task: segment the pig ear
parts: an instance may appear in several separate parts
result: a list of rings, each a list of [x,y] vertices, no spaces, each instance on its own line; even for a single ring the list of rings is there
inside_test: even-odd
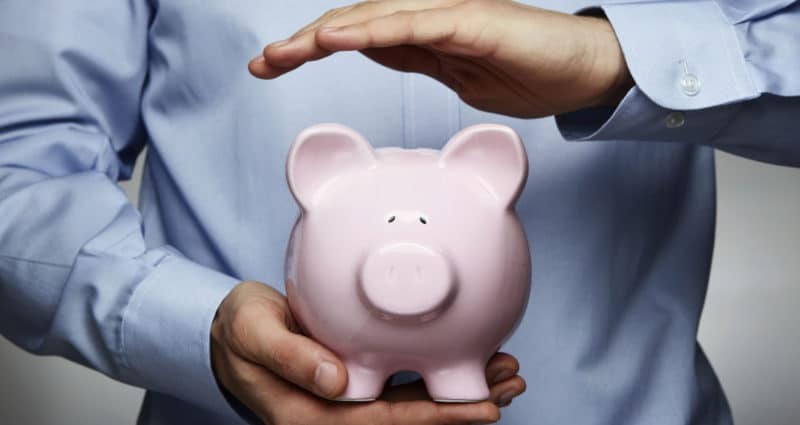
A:
[[[325,185],[339,176],[353,170],[367,168],[375,163],[375,153],[369,143],[356,131],[343,125],[327,123],[312,126],[304,130],[298,135],[291,148],[288,156],[286,172],[288,184],[293,195],[302,208],[306,210],[313,205],[315,197]]]
[[[513,205],[523,188],[527,178],[528,168],[527,154],[519,137],[514,130],[507,126],[490,124],[481,124],[465,128],[451,138],[442,150],[439,161],[440,166],[462,170],[466,173],[476,175],[483,186],[490,192],[505,206]]]

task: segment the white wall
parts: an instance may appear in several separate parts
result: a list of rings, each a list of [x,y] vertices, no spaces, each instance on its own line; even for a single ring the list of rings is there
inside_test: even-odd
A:
[[[717,242],[709,296],[700,329],[700,339],[719,375],[733,408],[737,425],[795,425],[800,423],[800,310],[800,236],[800,170],[765,165],[718,153],[719,194]],[[142,394],[140,390],[114,382],[98,374],[56,358],[41,358],[28,355],[0,338],[0,424],[29,425],[75,425],[134,424]],[[123,185],[135,200],[136,183]]]
[[[700,341],[719,375],[733,409],[735,421],[740,425],[800,425],[800,169],[770,166],[725,154],[718,154],[718,217],[717,236],[710,288],[700,328]]]

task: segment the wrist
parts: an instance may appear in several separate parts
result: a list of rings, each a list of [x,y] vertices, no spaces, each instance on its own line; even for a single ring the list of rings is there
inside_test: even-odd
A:
[[[581,18],[586,20],[590,29],[588,37],[590,56],[588,75],[590,79],[597,83],[595,95],[591,99],[587,107],[608,106],[617,105],[620,101],[633,86],[634,82],[627,65],[619,42],[609,21],[604,16],[586,16]]]

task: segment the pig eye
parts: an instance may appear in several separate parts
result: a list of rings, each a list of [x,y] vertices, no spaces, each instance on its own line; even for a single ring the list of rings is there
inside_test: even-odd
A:
[[[387,223],[392,223],[396,220],[396,216],[393,216],[389,217],[387,221],[389,222]]]
[[[427,224],[427,219],[425,217],[421,216],[419,218],[420,223],[425,224]]]

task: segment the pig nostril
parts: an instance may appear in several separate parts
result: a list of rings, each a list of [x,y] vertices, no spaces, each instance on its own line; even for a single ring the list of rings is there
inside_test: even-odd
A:
[[[427,219],[424,217],[420,216],[419,219],[419,221],[423,224],[427,224]]]
[[[392,223],[396,220],[396,216],[393,216],[389,217],[387,221],[389,222],[387,223]]]

